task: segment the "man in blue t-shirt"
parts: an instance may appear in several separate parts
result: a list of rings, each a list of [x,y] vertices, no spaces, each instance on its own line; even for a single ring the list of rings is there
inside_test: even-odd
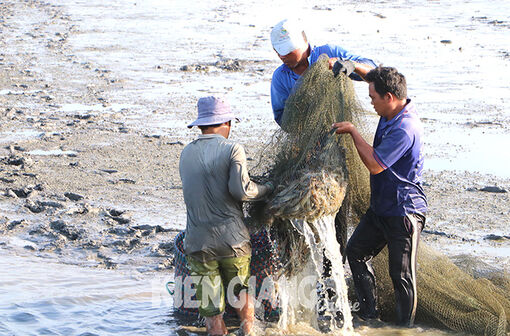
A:
[[[283,64],[274,71],[271,83],[271,101],[275,121],[281,126],[281,121],[284,109],[285,103],[297,81],[308,67],[317,61],[320,55],[325,54],[330,58],[330,66],[337,75],[341,71],[352,79],[361,81],[363,75],[376,66],[372,60],[355,55],[338,46],[329,44],[311,47],[307,40],[306,35],[298,21],[286,19],[278,23],[271,31],[271,41],[274,49],[283,63]]]
[[[273,73],[271,84],[271,101],[274,119],[281,127],[282,118],[286,101],[293,91],[297,81],[308,67],[317,61],[320,55],[324,54],[330,57],[329,64],[336,76],[341,72],[350,77],[351,79],[361,81],[366,73],[377,65],[370,59],[353,54],[338,46],[329,44],[311,47],[300,22],[296,20],[285,19],[274,26],[271,32],[271,38],[272,46],[283,63]],[[346,225],[342,221],[341,215],[335,218],[335,224],[337,239],[341,246],[342,255],[345,246],[346,236]],[[326,263],[326,275],[329,271],[329,267]]]
[[[424,225],[427,208],[427,200],[421,185],[423,162],[423,129],[413,103],[407,98],[406,78],[393,67],[378,67],[367,73],[364,77],[369,84],[369,95],[375,110],[380,117],[372,147],[365,141],[351,122],[341,122],[332,124],[338,134],[348,133],[352,138],[362,161],[369,170],[371,190],[370,206],[347,243],[346,253],[352,272],[356,292],[360,305],[359,316],[363,319],[377,318],[375,282],[375,276],[368,262],[387,245],[389,254],[389,270],[395,291],[397,323],[406,326],[411,326],[414,321],[417,300],[416,293],[416,255],[419,237]]]

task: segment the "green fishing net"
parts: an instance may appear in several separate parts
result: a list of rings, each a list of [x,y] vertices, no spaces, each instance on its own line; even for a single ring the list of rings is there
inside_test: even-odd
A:
[[[296,85],[296,89],[287,100],[282,120],[282,128],[275,133],[260,155],[260,160],[251,173],[261,181],[270,181],[277,187],[268,200],[252,204],[248,210],[253,220],[269,229],[276,244],[281,273],[291,275],[300,271],[310,254],[299,229],[292,225],[291,219],[303,219],[309,221],[325,215],[339,212],[337,229],[345,239],[348,225],[355,226],[369,205],[370,188],[368,172],[360,159],[350,136],[330,134],[331,124],[338,121],[351,121],[367,139],[366,115],[355,94],[351,80],[342,74],[335,78],[329,68],[327,57],[323,57],[307,70]],[[417,277],[418,295],[417,322],[472,334],[501,336],[509,334],[510,302],[510,277],[503,275],[491,279],[477,278],[453,264],[448,258],[421,243],[419,247]],[[392,283],[388,273],[387,253],[384,251],[372,261],[377,275],[379,306],[383,318],[391,321],[394,310],[394,295]]]
[[[262,179],[271,181],[277,188],[268,201],[251,204],[250,214],[256,221],[272,228],[273,234],[277,236],[282,271],[289,275],[300,271],[308,254],[307,247],[301,234],[291,223],[291,219],[302,219],[310,222],[326,215],[340,213],[343,226],[356,220],[360,210],[366,208],[369,193],[368,174],[361,161],[351,138],[345,135],[337,135],[330,131],[332,123],[340,121],[350,121],[355,123],[364,112],[356,97],[351,80],[342,74],[335,78],[329,68],[327,57],[316,62],[300,79],[296,85],[297,90],[288,98],[282,118],[281,129],[274,134],[269,144],[263,149],[259,164],[253,169],[252,174],[263,175]],[[357,187],[352,190],[351,185]]]

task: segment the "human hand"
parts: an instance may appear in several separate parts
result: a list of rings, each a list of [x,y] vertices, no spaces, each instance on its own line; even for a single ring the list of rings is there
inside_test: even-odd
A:
[[[329,58],[328,61],[329,65],[329,69],[332,70],[334,65],[339,59],[340,58],[332,57],[334,58]]]
[[[353,61],[349,60],[337,60],[334,64],[332,70],[335,77],[337,77],[339,73],[343,73],[347,76],[349,76],[355,69],[355,65]]]
[[[332,124],[332,129],[334,129],[337,134],[351,133],[355,127],[354,126],[352,123],[344,121],[345,122],[339,122]]]

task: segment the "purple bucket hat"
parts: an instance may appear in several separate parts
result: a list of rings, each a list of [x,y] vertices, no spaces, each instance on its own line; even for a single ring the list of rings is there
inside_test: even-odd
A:
[[[197,104],[198,110],[198,118],[186,127],[191,128],[194,126],[203,126],[219,124],[236,119],[238,122],[240,118],[236,118],[234,114],[231,110],[229,103],[223,98],[219,98],[213,96],[203,97],[199,99]]]

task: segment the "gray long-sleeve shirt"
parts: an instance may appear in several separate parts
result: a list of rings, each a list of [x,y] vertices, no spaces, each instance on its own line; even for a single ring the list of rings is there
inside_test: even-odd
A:
[[[200,136],[184,148],[181,154],[179,167],[187,213],[186,236],[184,246],[186,254],[202,261],[224,258],[241,256],[251,252],[249,232],[243,220],[242,201],[256,200],[264,196],[269,190],[266,186],[257,184],[250,180],[247,169],[245,152],[242,146],[217,134],[208,134]]]

